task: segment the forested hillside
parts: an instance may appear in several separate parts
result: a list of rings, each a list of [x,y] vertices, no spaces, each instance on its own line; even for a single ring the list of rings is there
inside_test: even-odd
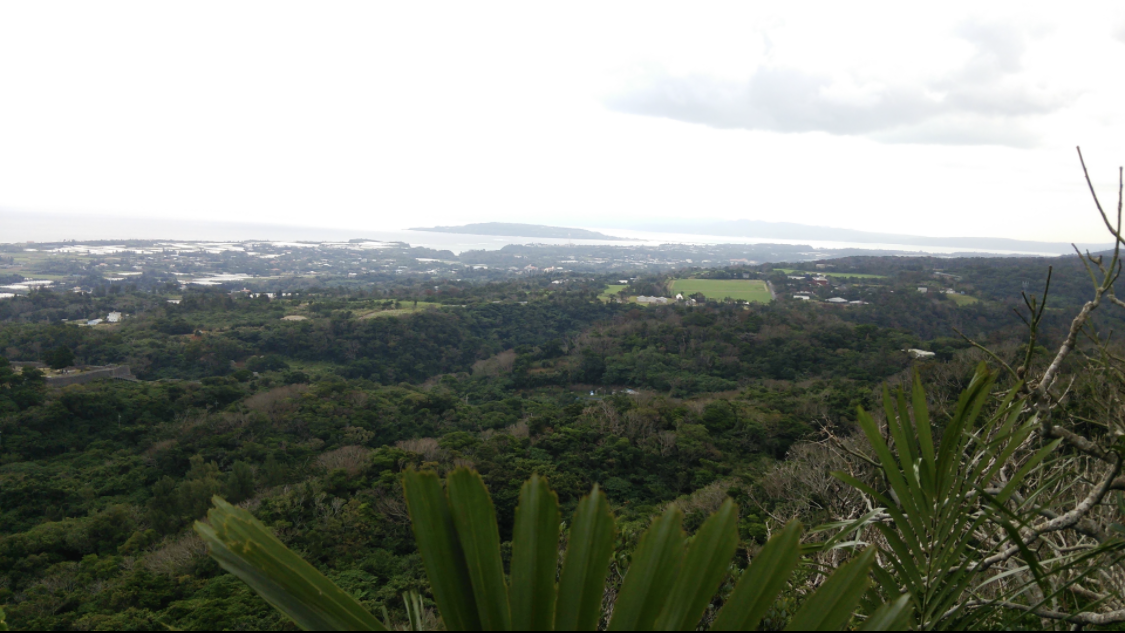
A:
[[[205,514],[215,494],[249,509],[281,538],[373,611],[404,622],[402,592],[429,590],[411,534],[399,478],[405,470],[471,466],[481,473],[496,503],[502,541],[507,541],[520,485],[534,472],[548,477],[566,514],[595,483],[608,494],[622,530],[616,548],[625,556],[653,515],[670,503],[681,504],[689,533],[728,496],[739,502],[741,551],[750,553],[777,527],[772,511],[795,503],[778,489],[777,469],[798,442],[854,434],[857,407],[877,408],[880,388],[918,369],[935,383],[934,406],[946,406],[984,355],[956,334],[955,328],[1014,357],[1024,331],[1011,310],[1022,289],[971,269],[949,268],[977,301],[961,305],[942,294],[917,292],[921,277],[933,280],[933,262],[921,261],[917,269],[876,258],[842,262],[839,268],[883,277],[840,282],[828,292],[866,298],[866,304],[842,307],[789,298],[803,283],[776,272],[741,267],[712,274],[771,279],[781,296],[771,304],[708,301],[648,307],[600,298],[606,279],[505,281],[424,294],[407,287],[368,291],[313,289],[288,298],[250,298],[213,289],[187,292],[170,304],[167,293],[135,291],[102,296],[44,291],[0,303],[0,597],[11,626],[22,629],[234,629],[283,628],[293,626],[237,580],[219,569],[188,525]],[[137,379],[52,388],[39,369],[9,365],[54,359],[62,349],[76,365],[128,364]],[[1076,298],[1062,291],[1057,313],[1044,322],[1042,345],[1054,344]],[[79,327],[59,320],[110,310],[129,314],[120,324]],[[803,498],[805,519],[832,520],[827,490]],[[1047,261],[1003,262],[1024,272],[1045,275]],[[641,278],[625,294],[658,288],[669,278]],[[1067,261],[1056,287],[1067,288],[1077,271]],[[917,362],[907,349],[933,350],[934,358]]]

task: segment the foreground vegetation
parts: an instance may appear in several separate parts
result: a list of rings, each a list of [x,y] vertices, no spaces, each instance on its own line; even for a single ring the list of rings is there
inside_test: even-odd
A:
[[[916,373],[909,400],[901,387],[895,397],[883,387],[883,424],[860,408],[857,415],[867,446],[830,437],[829,446],[859,460],[863,466],[830,473],[864,500],[868,513],[816,529],[831,537],[810,547],[823,561],[835,551],[867,548],[828,577],[788,621],[787,630],[836,630],[858,619],[865,630],[912,627],[923,630],[1065,624],[1079,627],[1125,623],[1125,609],[1113,604],[1121,588],[1114,573],[1123,543],[1116,505],[1106,499],[1111,491],[1125,488],[1122,452],[1113,449],[1116,401],[1101,411],[1093,401],[1095,417],[1082,417],[1062,402],[1080,377],[1076,375],[1061,396],[1053,387],[1085,330],[1101,355],[1086,355],[1095,386],[1120,393],[1125,381],[1107,339],[1088,329],[1092,314],[1106,303],[1125,308],[1113,290],[1120,273],[1125,175],[1122,169],[1116,223],[1094,202],[1117,242],[1110,258],[1082,256],[1094,288],[1046,366],[1035,362],[1052,274],[1041,296],[1025,296],[1027,349],[1012,362],[969,340],[1009,373],[1010,388],[994,394],[998,377],[981,362],[946,423],[933,426],[927,396]],[[451,474],[444,492],[435,474],[408,472],[403,481],[415,534],[444,624],[452,629],[597,629],[602,612],[609,612],[608,629],[696,629],[725,574],[724,563],[735,548],[734,504],[727,498],[684,548],[678,508],[669,509],[644,533],[618,591],[606,592],[602,586],[612,554],[614,520],[597,488],[580,501],[555,592],[559,513],[548,488],[534,476],[524,487],[514,529],[511,570],[513,590],[508,594],[492,505],[481,477],[461,467]],[[275,540],[266,527],[217,498],[211,526],[196,523],[216,559],[305,628],[385,628],[361,607]],[[715,629],[756,629],[798,557],[797,524],[791,523],[767,543],[719,607],[712,623]],[[420,629],[419,600],[413,596],[414,611],[410,628]],[[1108,436],[1085,425],[1096,419],[1112,432]],[[868,570],[879,584],[867,592]]]

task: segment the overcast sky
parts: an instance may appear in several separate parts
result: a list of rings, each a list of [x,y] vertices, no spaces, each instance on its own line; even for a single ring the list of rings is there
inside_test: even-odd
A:
[[[1125,162],[1125,3],[1088,2],[1075,5],[1019,3],[581,2],[306,2],[52,2],[8,0],[0,4],[0,207],[378,229],[487,220],[588,225],[682,217],[773,220],[922,235],[981,235],[1057,241],[1105,241],[1082,179],[1073,146],[1081,144],[1107,202],[1116,195],[1116,166]]]

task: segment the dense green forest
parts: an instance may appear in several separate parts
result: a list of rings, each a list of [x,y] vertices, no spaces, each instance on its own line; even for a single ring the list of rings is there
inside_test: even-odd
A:
[[[1026,280],[1039,293],[1049,265],[1055,265],[1052,306],[1042,322],[1041,346],[1057,345],[1083,293],[1079,260],[969,260],[859,258],[836,261],[836,271],[882,275],[868,280],[845,279],[824,292],[867,301],[847,308],[789,299],[800,283],[767,267],[718,269],[705,274],[764,278],[779,288],[779,300],[763,305],[721,301],[646,307],[599,298],[609,279],[537,279],[429,287],[405,284],[374,289],[312,288],[286,298],[248,298],[217,289],[190,290],[169,304],[170,288],[83,294],[39,291],[0,303],[0,604],[16,629],[255,629],[293,626],[239,581],[219,569],[188,525],[205,514],[215,494],[249,509],[284,541],[370,609],[404,622],[403,592],[430,590],[410,530],[400,479],[405,470],[471,466],[482,475],[496,504],[502,541],[507,542],[521,484],[533,473],[548,476],[566,516],[595,483],[609,495],[621,531],[615,548],[625,556],[653,515],[672,502],[684,508],[689,533],[728,496],[739,503],[740,563],[777,528],[770,513],[793,502],[775,489],[777,473],[803,442],[855,434],[857,408],[878,409],[881,386],[902,381],[913,367],[935,382],[935,406],[968,384],[973,365],[985,356],[956,332],[1017,358],[1026,328],[1014,313]],[[138,380],[109,380],[54,389],[39,370],[22,364],[59,358],[81,365],[128,364]],[[972,303],[916,290],[923,282],[934,286],[938,267]],[[87,318],[112,310],[129,315],[121,324],[80,327],[61,320]],[[808,523],[832,519],[828,500],[811,497],[802,511]],[[637,294],[660,288],[669,277],[640,278],[628,290]],[[934,358],[917,362],[906,349],[932,350]]]

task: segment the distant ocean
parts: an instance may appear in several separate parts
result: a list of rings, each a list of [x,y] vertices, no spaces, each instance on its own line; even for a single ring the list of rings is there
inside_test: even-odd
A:
[[[924,254],[947,255],[966,251],[962,248],[929,246],[924,250],[915,245],[860,243],[649,232],[617,229],[598,229],[608,234],[633,240],[625,242],[598,240],[578,240],[475,235],[403,230],[356,230],[302,226],[172,220],[95,215],[31,213],[0,209],[0,243],[131,240],[210,241],[220,242],[256,240],[269,241],[345,241],[353,239],[408,243],[413,246],[452,251],[457,254],[471,250],[497,250],[512,244],[591,245],[633,246],[668,244],[753,244],[760,243],[806,245],[814,249],[851,249],[895,251],[905,254]],[[989,250],[993,254],[1054,256],[1058,254],[1047,252]]]

